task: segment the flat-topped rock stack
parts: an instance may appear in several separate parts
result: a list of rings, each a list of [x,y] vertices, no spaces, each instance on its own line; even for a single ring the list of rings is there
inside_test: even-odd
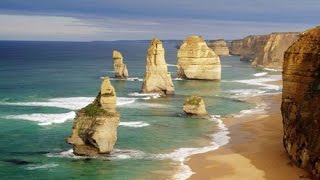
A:
[[[165,51],[162,43],[159,39],[155,38],[151,41],[147,52],[146,65],[146,70],[144,79],[143,84],[141,90],[142,93],[152,93],[169,94],[173,94],[174,92],[174,87],[172,81],[171,75],[168,71],[167,64],[165,60]]]
[[[84,108],[77,112],[72,129],[72,135],[66,140],[69,144],[73,145],[73,150],[74,154],[84,156],[96,156],[102,154],[108,154],[112,151],[117,139],[117,128],[119,124],[120,118],[120,114],[116,112],[116,95],[115,91],[110,82],[108,77],[103,80],[101,86],[101,91],[93,102]]]
[[[190,96],[186,98],[183,107],[183,111],[188,115],[192,117],[201,118],[203,118],[208,117],[208,113],[207,113],[204,101],[201,97],[197,96]]]
[[[177,70],[177,74],[179,78],[187,79],[204,80],[221,80],[221,67],[219,55],[218,57],[213,50],[209,48],[203,38],[199,36],[191,36],[186,38],[178,51],[177,57],[178,59]]]
[[[127,65],[123,63],[123,58],[122,54],[118,51],[115,51],[114,49],[113,53],[114,65],[115,78],[126,79],[127,79],[129,75],[128,76],[128,71],[126,66]]]
[[[217,40],[210,40],[208,43],[208,47],[209,47],[219,56],[228,56],[229,54],[229,48],[226,41],[223,39],[219,39]]]

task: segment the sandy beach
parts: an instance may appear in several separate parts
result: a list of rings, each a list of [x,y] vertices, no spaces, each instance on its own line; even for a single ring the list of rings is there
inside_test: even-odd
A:
[[[198,154],[190,157],[187,163],[195,173],[190,179],[246,179],[252,179],[256,180],[261,179],[280,180],[289,179],[287,180],[308,179],[308,174],[303,170],[294,166],[291,162],[284,149],[282,143],[282,119],[280,110],[281,100],[281,94],[277,95],[255,97],[248,99],[249,102],[256,103],[266,103],[270,108],[266,110],[266,112],[254,114],[250,114],[240,117],[224,118],[223,120],[230,132],[229,136],[231,137],[229,144],[221,147],[218,150],[202,154]]]

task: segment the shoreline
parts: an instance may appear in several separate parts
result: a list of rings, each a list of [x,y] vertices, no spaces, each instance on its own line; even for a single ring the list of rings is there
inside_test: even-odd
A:
[[[277,94],[275,95],[265,95],[246,98],[248,103],[254,103],[258,106],[261,104],[267,104],[267,109],[262,112],[250,113],[232,117],[222,118],[223,122],[228,129],[230,139],[228,144],[220,147],[216,150],[200,154],[196,154],[191,156],[186,159],[185,164],[190,167],[193,173],[188,179],[276,179],[288,179],[293,180],[308,177],[308,175],[304,170],[299,168],[292,164],[282,144],[282,118],[280,108],[282,94]]]

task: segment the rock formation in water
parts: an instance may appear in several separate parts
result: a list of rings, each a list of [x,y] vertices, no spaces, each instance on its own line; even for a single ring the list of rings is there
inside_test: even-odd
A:
[[[208,47],[209,47],[219,56],[228,56],[229,54],[229,47],[227,45],[226,41],[222,39],[218,39],[220,40],[212,40],[208,42]]]
[[[199,117],[201,118],[209,116],[206,110],[204,101],[201,97],[195,96],[191,96],[186,98],[183,106],[183,110],[186,114],[191,116],[194,117]]]
[[[293,44],[285,53],[284,57],[283,74],[283,83],[282,110],[284,134],[283,140],[284,146],[292,160],[300,167],[307,169],[312,174],[314,179],[320,179],[320,26],[307,31],[302,34],[298,41]]]
[[[74,121],[72,132],[71,136],[67,140],[68,143],[73,145],[73,150],[75,155],[95,156],[101,154],[107,154],[111,152],[115,143],[117,139],[117,128],[119,124],[120,118],[120,114],[116,112],[116,94],[114,89],[112,86],[108,77],[106,77],[102,82],[101,87],[101,91],[93,102],[84,108],[77,112],[77,115]]]
[[[146,65],[146,71],[143,83],[141,92],[146,93],[174,94],[174,87],[172,81],[171,75],[168,71],[167,65],[165,59],[165,51],[163,47],[162,43],[159,39],[155,38],[151,41],[147,52]]]
[[[245,61],[251,61],[253,66],[264,67],[282,68],[283,61],[283,57],[284,53],[288,48],[291,45],[299,38],[299,33],[287,32],[289,33],[274,33],[267,35],[256,35],[248,36],[241,40],[235,40],[230,43],[230,54],[235,55],[239,55],[241,56],[240,60]]]
[[[213,50],[209,48],[203,38],[199,36],[191,36],[186,38],[178,51],[177,58],[178,58],[177,71],[178,78],[189,79],[212,80],[221,80],[221,70],[220,57],[215,54]]]
[[[121,53],[117,51],[113,51],[114,67],[115,77],[118,78],[124,79],[128,78],[128,71],[126,66],[127,65],[123,63],[123,57]]]

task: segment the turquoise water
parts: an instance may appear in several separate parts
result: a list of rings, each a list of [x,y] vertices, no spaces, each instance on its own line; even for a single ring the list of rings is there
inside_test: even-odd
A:
[[[223,135],[218,139],[211,136],[222,131],[221,127],[216,119],[209,120],[188,118],[183,115],[182,106],[184,98],[189,95],[201,95],[205,100],[208,112],[212,115],[220,115],[239,114],[243,110],[255,108],[253,105],[240,100],[244,97],[260,94],[279,92],[279,87],[265,84],[265,81],[279,78],[279,72],[267,71],[263,69],[252,69],[248,63],[240,62],[238,57],[233,56],[221,58],[222,66],[222,78],[221,82],[201,81],[190,81],[176,79],[176,68],[172,65],[176,64],[176,46],[179,41],[165,41],[166,58],[169,70],[174,78],[175,95],[160,98],[137,95],[140,90],[145,68],[146,51],[149,42],[143,41],[94,42],[88,43],[56,42],[13,42],[1,41],[0,46],[0,174],[2,179],[110,179],[160,179],[167,178],[177,173],[181,165],[179,161],[189,154],[216,142],[215,148],[227,141],[227,136]],[[129,75],[135,79],[124,80],[111,80],[118,97],[118,110],[121,114],[121,124],[118,129],[118,140],[116,144],[114,153],[109,157],[96,159],[80,158],[72,155],[71,148],[64,140],[70,135],[74,115],[77,110],[89,103],[98,93],[102,76],[113,76],[113,61],[111,56],[113,48],[122,52],[129,71]],[[193,152],[182,148],[197,148]]]

